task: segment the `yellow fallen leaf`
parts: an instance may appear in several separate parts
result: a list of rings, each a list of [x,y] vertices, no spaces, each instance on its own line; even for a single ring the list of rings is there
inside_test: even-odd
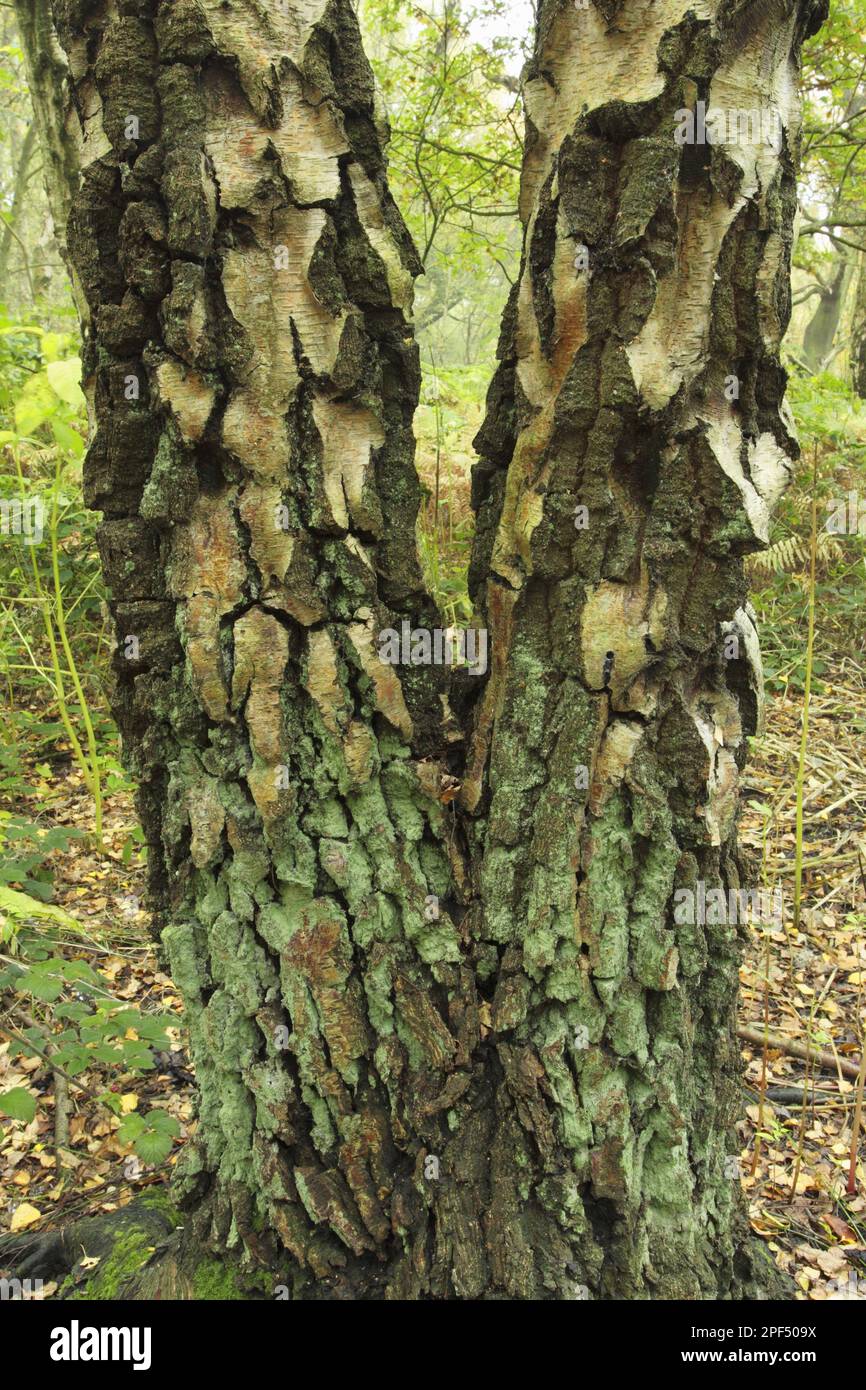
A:
[[[29,1174],[25,1171],[20,1171],[15,1173],[12,1179],[12,1183],[23,1187],[29,1186],[31,1180]]]
[[[848,983],[855,986],[866,984],[866,971],[859,970],[851,973],[848,977]]]
[[[121,1110],[123,1114],[128,1114],[137,1109],[138,1103],[138,1095],[134,1093],[123,1093],[120,1097]]]
[[[15,1210],[12,1216],[10,1226],[10,1231],[15,1232],[24,1229],[41,1218],[41,1213],[33,1206],[27,1203],[22,1203]]]

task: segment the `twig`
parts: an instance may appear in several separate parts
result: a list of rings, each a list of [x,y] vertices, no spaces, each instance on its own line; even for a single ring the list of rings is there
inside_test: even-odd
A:
[[[755,1135],[755,1143],[751,1171],[752,1177],[756,1174],[760,1156],[761,1140],[764,1124],[764,1113],[767,1084],[767,1060],[769,1037],[769,1000],[770,978],[770,934],[766,933],[765,956],[764,1020],[759,1108],[759,1115]]]
[[[785,1038],[772,1034],[767,1034],[768,1048],[780,1051],[803,1060],[815,1062],[823,1068],[830,1070],[839,1069],[846,1076],[855,1080],[859,1078],[861,1064],[845,1058],[836,1058],[829,1051],[813,1048],[794,1039]],[[764,1030],[745,1025],[738,1025],[736,1035],[758,1047],[763,1047],[765,1038]]]
[[[0,1033],[11,1041],[23,1041],[29,1049],[36,1053],[55,1072],[60,1074],[71,1084],[88,1096],[91,1100],[98,1101],[99,1097],[90,1089],[72,1077],[55,1063],[49,1053],[38,1047],[31,1039],[16,1031],[11,1032],[0,1025]],[[30,1026],[39,1027],[31,1019]]]
[[[806,758],[808,742],[811,684],[813,665],[815,618],[817,535],[817,488],[818,448],[816,442],[813,463],[811,497],[810,556],[806,658],[801,732],[796,781],[795,872],[793,915],[793,930],[796,935],[800,925],[803,866],[803,802]]]
[[[857,1157],[864,1091],[864,1084],[866,1084],[866,1044],[862,1049],[861,1064],[857,1081],[855,1107],[852,1122],[849,1175],[846,1191],[848,1196],[856,1195],[856,1175]],[[862,854],[859,860],[859,869],[862,882],[866,885],[866,873],[864,869]]]
[[[846,1193],[850,1196],[856,1195],[857,1188],[856,1179],[856,1172],[859,1136],[862,1114],[862,1107],[864,1091],[864,1083],[866,1083],[866,1048],[864,1048],[857,1082],[855,1108],[852,1123],[849,1172]]]
[[[62,1151],[69,1147],[69,1115],[70,1111],[69,1084],[67,1076],[55,1067],[53,1069],[54,1099],[54,1143],[56,1154],[56,1159],[59,1173],[63,1170]]]

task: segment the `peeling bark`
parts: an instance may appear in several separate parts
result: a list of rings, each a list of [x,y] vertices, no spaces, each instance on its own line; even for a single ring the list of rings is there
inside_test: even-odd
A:
[[[520,1181],[499,1178],[499,1197],[515,1214],[507,1260],[494,1276],[514,1296],[541,1285],[567,1297],[568,1270],[597,1297],[742,1298],[755,1281],[738,1184],[729,1177],[740,1079],[735,1016],[739,946],[737,925],[676,924],[673,893],[699,884],[737,888],[745,881],[734,835],[738,776],[759,714],[760,662],[741,559],[767,540],[770,513],[797,457],[777,349],[787,321],[799,121],[797,75],[799,44],[819,13],[784,0],[759,5],[629,3],[578,7],[554,0],[541,6],[536,51],[525,78],[528,139],[522,180],[523,262],[505,321],[474,482],[479,522],[472,568],[473,591],[491,629],[493,660],[487,686],[468,710],[471,739],[462,803],[477,821],[478,952],[488,951],[493,1021],[504,1071],[494,1150],[518,1147]],[[701,101],[708,110],[753,112],[756,130],[781,138],[677,144],[676,129]]]
[[[96,427],[85,470],[117,627],[115,710],[140,794],[158,923],[187,1012],[199,1089],[199,1126],[178,1181],[193,1241],[277,1273],[297,1297],[531,1298],[759,1297],[734,1182],[722,1175],[736,1103],[736,928],[675,927],[670,902],[678,885],[739,883],[733,830],[737,778],[760,684],[741,568],[796,453],[783,408],[777,339],[787,319],[799,43],[812,12],[806,4],[544,4],[526,90],[529,136],[521,197],[526,247],[481,439],[472,581],[492,642],[487,680],[437,667],[383,665],[376,640],[384,628],[438,623],[421,583],[413,536],[419,496],[410,426],[420,383],[410,315],[417,256],[389,196],[371,79],[348,0],[54,0],[56,25],[69,59],[82,180],[68,223],[69,251],[86,298],[85,383]],[[677,146],[674,114],[703,98],[781,109],[782,149]],[[722,636],[743,632],[743,659],[725,663]],[[741,383],[735,405],[723,393],[729,372]],[[590,528],[573,527],[577,505],[589,506]],[[574,269],[578,243],[589,249],[589,270]]]
[[[410,427],[420,380],[409,315],[417,258],[387,190],[371,80],[349,4],[99,3],[54,6],[73,77],[83,183],[69,219],[69,250],[88,299],[84,380],[97,427],[85,467],[88,502],[104,511],[99,540],[117,624],[115,707],[128,761],[138,776],[158,922],[187,1009],[200,1093],[200,1125],[179,1188],[199,1199],[195,1235],[221,1249],[243,1247],[274,1267],[291,1256],[297,1282],[331,1278],[381,1286],[383,1257],[409,1283],[416,1244],[425,1242],[431,1203],[413,1177],[425,1146],[411,1113],[441,1081],[429,1069],[455,1063],[460,1025],[475,998],[449,902],[454,830],[438,796],[445,677],[382,665],[375,636],[388,625],[436,621],[421,581],[413,534],[419,497]],[[424,915],[430,898],[440,902],[435,921]]]

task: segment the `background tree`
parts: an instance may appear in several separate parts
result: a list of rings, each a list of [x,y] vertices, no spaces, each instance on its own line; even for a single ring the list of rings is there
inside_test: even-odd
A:
[[[522,128],[517,71],[521,41],[525,46],[530,36],[500,32],[506,26],[501,0],[470,6],[463,0],[442,0],[425,7],[404,5],[401,0],[365,0],[360,17],[366,45],[390,120],[389,183],[414,238],[424,272],[418,287],[415,326],[423,355],[440,364],[485,362],[493,354],[502,302],[514,278],[519,249],[516,209]]]
[[[57,327],[72,317],[63,301],[65,281],[60,255],[42,193],[46,169],[37,128],[31,119],[33,87],[27,61],[30,53],[39,52],[40,22],[48,12],[45,0],[27,6],[23,35],[18,26],[19,15],[8,5],[0,14],[0,89],[3,103],[0,112],[0,207],[3,219],[0,234],[0,282],[3,286],[2,301],[14,311],[27,313],[33,305]],[[77,170],[70,164],[69,176],[77,181]],[[58,114],[60,107],[56,100],[51,109]]]
[[[845,371],[850,360],[851,322],[845,311],[847,294],[856,278],[857,255],[866,245],[864,237],[866,197],[864,149],[866,145],[866,93],[862,43],[866,13],[861,0],[853,0],[843,6],[834,6],[825,27],[808,49],[804,67],[804,130],[800,182],[800,206],[795,253],[795,302],[809,305],[810,315],[801,330],[804,362],[812,371],[821,372],[842,352],[847,354],[838,365]]]

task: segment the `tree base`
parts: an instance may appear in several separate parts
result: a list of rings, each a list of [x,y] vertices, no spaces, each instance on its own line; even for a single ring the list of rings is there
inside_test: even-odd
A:
[[[327,1289],[261,1266],[255,1268],[236,1253],[216,1254],[203,1232],[212,1229],[213,1213],[207,1198],[185,1218],[164,1190],[139,1198],[118,1211],[82,1219],[53,1232],[9,1237],[0,1242],[0,1264],[10,1278],[51,1280],[59,1283],[58,1299],[64,1301],[271,1301],[280,1297],[291,1300],[353,1297],[344,1287]],[[736,1284],[727,1301],[790,1301],[795,1291],[792,1282],[777,1269],[761,1241],[749,1234],[736,1259]],[[363,1301],[380,1299],[386,1282],[381,1275],[356,1296]],[[635,1291],[635,1302],[653,1298],[650,1290]]]

